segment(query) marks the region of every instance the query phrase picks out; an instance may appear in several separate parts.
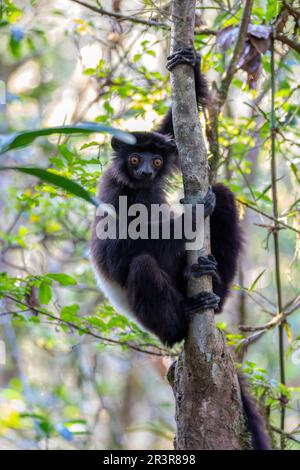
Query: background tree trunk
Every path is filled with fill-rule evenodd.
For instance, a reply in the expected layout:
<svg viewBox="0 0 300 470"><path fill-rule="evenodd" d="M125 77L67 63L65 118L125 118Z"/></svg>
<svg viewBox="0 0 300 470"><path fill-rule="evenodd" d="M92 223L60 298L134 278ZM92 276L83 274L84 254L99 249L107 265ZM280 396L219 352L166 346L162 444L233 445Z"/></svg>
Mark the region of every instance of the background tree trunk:
<svg viewBox="0 0 300 470"><path fill-rule="evenodd" d="M209 310L193 316L190 325L189 334L179 359L171 366L168 376L173 389L176 403L176 416L177 430L175 442L175 448L180 450L195 449L246 449L250 447L250 437L246 427L241 400L239 385L233 361L228 350L222 333L216 328L213 311ZM193 69L186 65L180 65L174 69L171 76L173 96L173 118L176 140L181 160L185 195L188 202L204 197L208 188L209 180L207 154L197 112ZM194 36L195 0L172 0L172 51L193 44ZM204 277L197 280L191 280L188 287L189 296L202 290L211 291L212 287L210 277ZM210 252L209 220L206 220L204 249L200 251L202 255ZM188 254L189 263L195 262L200 253L191 250Z"/></svg>

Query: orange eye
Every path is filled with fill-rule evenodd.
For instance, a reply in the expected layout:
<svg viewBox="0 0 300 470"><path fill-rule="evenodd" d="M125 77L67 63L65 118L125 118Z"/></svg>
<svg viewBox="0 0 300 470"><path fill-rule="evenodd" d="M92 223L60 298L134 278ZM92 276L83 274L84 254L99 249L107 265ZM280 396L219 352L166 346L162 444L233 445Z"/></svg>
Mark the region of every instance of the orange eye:
<svg viewBox="0 0 300 470"><path fill-rule="evenodd" d="M137 166L139 164L140 160L140 158L136 155L132 156L130 158L130 164L134 166Z"/></svg>
<svg viewBox="0 0 300 470"><path fill-rule="evenodd" d="M153 165L157 168L159 168L162 164L162 160L159 158L157 158L153 160Z"/></svg>

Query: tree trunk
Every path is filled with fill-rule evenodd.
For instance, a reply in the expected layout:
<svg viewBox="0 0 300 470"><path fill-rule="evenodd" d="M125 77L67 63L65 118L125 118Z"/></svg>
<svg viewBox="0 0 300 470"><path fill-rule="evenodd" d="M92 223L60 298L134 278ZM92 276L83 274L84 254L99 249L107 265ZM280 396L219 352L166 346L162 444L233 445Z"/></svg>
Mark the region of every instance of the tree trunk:
<svg viewBox="0 0 300 470"><path fill-rule="evenodd" d="M214 311L208 310L194 315L190 323L189 334L179 359L171 366L168 375L175 397L177 431L175 441L175 448L180 450L197 449L245 449L250 447L250 437L246 427L241 400L239 385L233 361L228 350L222 333L215 327ZM171 75L173 95L173 120L177 146L181 158L185 197L188 203L206 194L209 182L207 154L197 112L193 69L186 65L180 65L174 69ZM193 44L194 36L195 0L172 0L172 51ZM211 291L211 277L203 277L197 280L191 280L188 287L188 294L192 295L202 290ZM200 253L195 251L188 252L188 263L194 263L199 255L204 255L210 252L209 220L206 220L204 249Z"/></svg>

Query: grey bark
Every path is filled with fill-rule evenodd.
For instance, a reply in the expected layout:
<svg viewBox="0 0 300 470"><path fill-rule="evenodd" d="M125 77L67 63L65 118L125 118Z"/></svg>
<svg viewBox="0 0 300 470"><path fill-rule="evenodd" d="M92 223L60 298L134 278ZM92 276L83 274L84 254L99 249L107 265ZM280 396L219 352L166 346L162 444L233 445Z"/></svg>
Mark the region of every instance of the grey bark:
<svg viewBox="0 0 300 470"><path fill-rule="evenodd" d="M216 328L213 310L194 314L191 321L188 336L179 359L171 366L168 375L175 396L177 429L174 448L181 450L196 449L242 449L249 448L249 436L246 429L238 381L233 361L228 350L222 333ZM181 161L185 196L188 201L205 196L209 184L207 154L202 132L199 121L195 95L194 75L192 68L186 65L180 65L174 69L171 76L173 96L173 121L176 140ZM194 34L195 0L172 0L172 51L193 44ZM212 287L210 276L196 280L191 280L187 292L191 295L203 290L211 291ZM205 242L201 254L210 253L209 219L205 225ZM188 255L188 263L195 262L200 253L192 250Z"/></svg>

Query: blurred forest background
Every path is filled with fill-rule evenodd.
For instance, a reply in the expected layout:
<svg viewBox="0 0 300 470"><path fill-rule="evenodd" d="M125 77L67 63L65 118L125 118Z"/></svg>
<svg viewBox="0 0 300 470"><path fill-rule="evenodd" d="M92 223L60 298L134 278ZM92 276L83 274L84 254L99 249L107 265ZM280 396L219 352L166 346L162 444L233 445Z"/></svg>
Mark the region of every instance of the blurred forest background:
<svg viewBox="0 0 300 470"><path fill-rule="evenodd" d="M168 351L153 338L109 306L97 288L89 261L88 246L94 207L67 190L18 171L0 171L0 449L172 449L175 424L173 395L164 375L180 348ZM216 319L240 359L256 396L265 407L276 447L280 433L280 407L286 410L286 448L300 449L300 352L299 235L300 231L299 172L299 102L300 76L298 34L300 17L299 3L268 0L255 0L251 18L252 27L239 63L240 69L233 77L219 119L218 179L225 181L237 196L246 240L238 277L224 313ZM141 0L86 1L94 10L71 0L2 0L0 6L0 149L1 167L38 167L73 180L94 195L101 174L111 156L110 135L106 133L68 135L64 133L17 144L15 131L90 122L126 130L149 130L166 111L171 102L169 75L164 68L170 45L169 1ZM213 90L219 85L230 60L244 3L239 0L201 0L197 3L196 48L202 55L202 68ZM278 286L274 261L270 120L272 76L275 82L275 101L273 105L276 121L273 132L276 161L279 211L279 270L281 275L284 321L277 314ZM270 24L276 28L275 62L272 70L270 48ZM283 348L279 349L278 326L281 322L284 336ZM170 183L170 195L180 187L180 179ZM213 146L209 145L211 160L216 163ZM204 126L211 117L201 117Z"/></svg>

